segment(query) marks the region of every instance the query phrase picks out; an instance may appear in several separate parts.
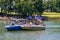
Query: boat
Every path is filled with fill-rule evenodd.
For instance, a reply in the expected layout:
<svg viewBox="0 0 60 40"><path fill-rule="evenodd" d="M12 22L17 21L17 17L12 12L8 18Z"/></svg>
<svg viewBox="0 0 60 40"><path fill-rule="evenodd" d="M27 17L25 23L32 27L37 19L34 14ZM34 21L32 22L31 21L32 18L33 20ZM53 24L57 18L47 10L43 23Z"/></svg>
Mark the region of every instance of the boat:
<svg viewBox="0 0 60 40"><path fill-rule="evenodd" d="M12 31L17 30L15 31L20 30L22 29L20 25L15 25L17 24L13 25L9 25L5 26L5 29L9 31Z"/></svg>
<svg viewBox="0 0 60 40"><path fill-rule="evenodd" d="M42 28L40 25L28 25L30 26L24 25L14 25L12 26L9 25L5 26L5 29L9 31L13 31L22 30L45 30L45 29L44 25Z"/></svg>
<svg viewBox="0 0 60 40"><path fill-rule="evenodd" d="M9 25L5 26L5 29L8 31L12 31L23 30L45 30L45 27L40 25L28 24L21 24L19 25L14 23L16 22L13 22Z"/></svg>

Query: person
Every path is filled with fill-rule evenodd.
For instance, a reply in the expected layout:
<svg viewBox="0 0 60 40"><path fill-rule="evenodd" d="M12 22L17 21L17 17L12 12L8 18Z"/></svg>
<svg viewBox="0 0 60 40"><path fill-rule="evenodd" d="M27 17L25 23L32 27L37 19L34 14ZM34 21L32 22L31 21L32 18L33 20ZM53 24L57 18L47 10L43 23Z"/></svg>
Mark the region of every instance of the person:
<svg viewBox="0 0 60 40"><path fill-rule="evenodd" d="M39 16L36 15L35 18L40 24L41 26L45 26L45 25L42 19L44 18L40 15L41 16L37 15Z"/></svg>
<svg viewBox="0 0 60 40"><path fill-rule="evenodd" d="M22 23L23 25L27 23L26 22L25 20L22 20Z"/></svg>
<svg viewBox="0 0 60 40"><path fill-rule="evenodd" d="M12 23L10 25L14 26L15 25L15 21L14 20L10 22Z"/></svg>
<svg viewBox="0 0 60 40"><path fill-rule="evenodd" d="M29 17L28 15L29 23L30 24L32 24L32 19L34 18L30 15Z"/></svg>

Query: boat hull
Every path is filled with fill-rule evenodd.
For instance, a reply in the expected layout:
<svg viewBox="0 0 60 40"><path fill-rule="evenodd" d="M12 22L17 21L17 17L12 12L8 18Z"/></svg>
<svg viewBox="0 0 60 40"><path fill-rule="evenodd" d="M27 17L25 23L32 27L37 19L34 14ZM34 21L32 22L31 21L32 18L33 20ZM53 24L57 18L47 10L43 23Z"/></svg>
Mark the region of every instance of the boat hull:
<svg viewBox="0 0 60 40"><path fill-rule="evenodd" d="M45 30L45 27L22 27L22 30Z"/></svg>
<svg viewBox="0 0 60 40"><path fill-rule="evenodd" d="M12 26L4 28L9 31L15 31L23 29L20 27L22 26L15 26L13 27Z"/></svg>
<svg viewBox="0 0 60 40"><path fill-rule="evenodd" d="M19 26L16 26L12 27L14 26L5 27L5 29L9 30L7 31L12 31L23 30L45 30L45 27L41 27L39 24L38 26L32 25L29 26L23 25Z"/></svg>
<svg viewBox="0 0 60 40"><path fill-rule="evenodd" d="M43 25L41 28L41 25L21 25L23 31L24 30L45 30L45 27Z"/></svg>

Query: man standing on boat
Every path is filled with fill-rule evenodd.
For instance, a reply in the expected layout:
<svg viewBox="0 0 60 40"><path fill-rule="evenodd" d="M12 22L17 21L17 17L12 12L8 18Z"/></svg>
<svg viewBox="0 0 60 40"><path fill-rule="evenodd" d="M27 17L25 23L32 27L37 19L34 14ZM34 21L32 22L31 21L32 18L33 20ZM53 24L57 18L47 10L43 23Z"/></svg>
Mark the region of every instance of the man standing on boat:
<svg viewBox="0 0 60 40"><path fill-rule="evenodd" d="M29 15L28 17L29 21L29 24L33 24L32 23L33 16Z"/></svg>
<svg viewBox="0 0 60 40"><path fill-rule="evenodd" d="M40 15L41 16L37 15L36 14L35 18L40 24L41 26L45 26L45 24L44 24L42 19L44 18Z"/></svg>

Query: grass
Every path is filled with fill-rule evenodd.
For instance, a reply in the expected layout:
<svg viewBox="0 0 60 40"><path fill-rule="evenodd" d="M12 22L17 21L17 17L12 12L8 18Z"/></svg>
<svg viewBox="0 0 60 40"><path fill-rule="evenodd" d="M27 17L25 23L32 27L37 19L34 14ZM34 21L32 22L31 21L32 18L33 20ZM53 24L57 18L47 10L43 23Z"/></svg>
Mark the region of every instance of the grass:
<svg viewBox="0 0 60 40"><path fill-rule="evenodd" d="M51 17L52 18L56 17L60 17L60 13L52 12L43 12L42 16L46 16L50 18Z"/></svg>
<svg viewBox="0 0 60 40"><path fill-rule="evenodd" d="M5 26L4 22L0 20L0 32L4 32L5 31L4 26Z"/></svg>

